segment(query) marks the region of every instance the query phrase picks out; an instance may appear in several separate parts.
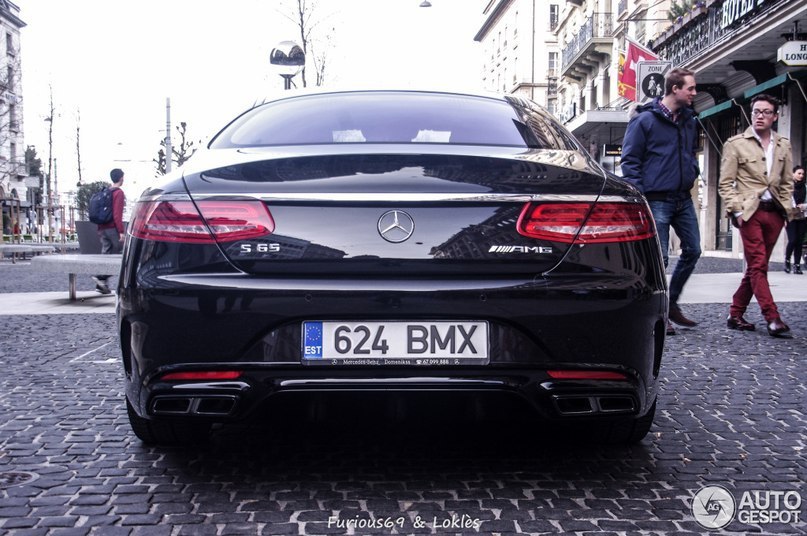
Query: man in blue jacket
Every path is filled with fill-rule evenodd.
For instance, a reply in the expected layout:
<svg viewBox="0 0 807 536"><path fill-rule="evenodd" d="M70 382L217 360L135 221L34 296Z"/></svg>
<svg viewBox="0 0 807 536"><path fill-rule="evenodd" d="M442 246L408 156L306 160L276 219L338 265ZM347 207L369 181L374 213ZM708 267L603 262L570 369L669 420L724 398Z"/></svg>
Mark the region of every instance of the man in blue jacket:
<svg viewBox="0 0 807 536"><path fill-rule="evenodd" d="M686 282L692 273L701 254L700 239L697 216L690 192L700 172L696 157L697 133L692 102L696 94L695 74L685 69L674 69L665 78L665 95L637 108L636 113L629 122L623 143L621 166L623 178L635 185L646 197L655 220L665 265L669 263L669 228L673 228L681 241L681 254L670 280L669 320L679 325L691 327L698 324L682 314L678 301ZM675 335L674 327L668 322L667 335Z"/></svg>

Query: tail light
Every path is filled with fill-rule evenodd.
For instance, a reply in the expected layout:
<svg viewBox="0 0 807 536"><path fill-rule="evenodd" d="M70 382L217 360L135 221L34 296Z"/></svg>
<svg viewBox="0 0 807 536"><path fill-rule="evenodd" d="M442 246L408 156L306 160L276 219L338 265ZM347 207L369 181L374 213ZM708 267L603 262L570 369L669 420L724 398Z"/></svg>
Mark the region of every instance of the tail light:
<svg viewBox="0 0 807 536"><path fill-rule="evenodd" d="M201 200L195 204L190 201L159 201L138 203L131 224L131 234L138 238L156 241L202 244L252 239L271 234L274 230L275 224L266 206L261 201L227 201Z"/></svg>
<svg viewBox="0 0 807 536"><path fill-rule="evenodd" d="M547 373L552 379L573 380L611 380L624 381L628 380L628 376L620 372L600 370L548 370Z"/></svg>
<svg viewBox="0 0 807 536"><path fill-rule="evenodd" d="M602 202L591 203L527 204L522 211L517 224L518 232L522 235L537 239L567 243L575 242L584 244L635 241L652 237L656 234L652 218L646 205L638 203L622 203Z"/></svg>

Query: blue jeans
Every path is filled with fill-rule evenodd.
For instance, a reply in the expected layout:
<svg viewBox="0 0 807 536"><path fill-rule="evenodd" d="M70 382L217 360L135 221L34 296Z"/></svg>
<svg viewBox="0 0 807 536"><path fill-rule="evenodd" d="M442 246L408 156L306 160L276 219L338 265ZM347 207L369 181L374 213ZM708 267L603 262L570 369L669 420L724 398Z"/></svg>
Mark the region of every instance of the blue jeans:
<svg viewBox="0 0 807 536"><path fill-rule="evenodd" d="M647 201L654 218L661 247L665 268L669 265L669 231L671 226L681 241L681 254L671 277L669 288L670 294L669 299L671 307L676 305L685 284L694 270L701 253L699 227L694 205L690 196L685 199L674 199Z"/></svg>

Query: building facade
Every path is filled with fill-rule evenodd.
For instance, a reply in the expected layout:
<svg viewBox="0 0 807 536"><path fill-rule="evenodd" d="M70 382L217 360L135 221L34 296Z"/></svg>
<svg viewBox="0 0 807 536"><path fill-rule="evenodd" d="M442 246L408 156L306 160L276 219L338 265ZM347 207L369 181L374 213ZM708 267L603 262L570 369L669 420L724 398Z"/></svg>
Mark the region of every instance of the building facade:
<svg viewBox="0 0 807 536"><path fill-rule="evenodd" d="M670 1L619 0L484 0L481 5L485 20L474 38L482 44L482 66L481 79L486 89L506 93L518 93L543 105L560 119L584 145L610 169L618 173L618 158L605 153L609 146L620 146L628 119L627 109L631 102L617 93L619 52L624 50L626 36L644 44L662 32L670 24L666 17Z"/></svg>
<svg viewBox="0 0 807 536"><path fill-rule="evenodd" d="M481 75L482 85L485 89L502 93L518 94L545 106L552 114L557 112L557 85L559 73L559 51L555 33L563 0L483 0L482 9L484 20L474 39L482 45L482 68Z"/></svg>
<svg viewBox="0 0 807 536"><path fill-rule="evenodd" d="M26 24L19 18L19 7L9 1L0 0L0 77L0 201L3 211L3 234L12 234L14 223L19 217L21 204L25 206L27 189L26 183L27 171L25 163L25 151L23 133L23 120L21 78L20 31Z"/></svg>
<svg viewBox="0 0 807 536"><path fill-rule="evenodd" d="M590 153L612 171L619 173L618 156L629 115L627 111L632 102L618 93L619 61L620 53L626 50L628 38L644 47L669 24L666 16L669 9L669 1L605 0L569 0L564 3L556 33L562 50L558 96L560 111L558 116L568 129L588 148Z"/></svg>

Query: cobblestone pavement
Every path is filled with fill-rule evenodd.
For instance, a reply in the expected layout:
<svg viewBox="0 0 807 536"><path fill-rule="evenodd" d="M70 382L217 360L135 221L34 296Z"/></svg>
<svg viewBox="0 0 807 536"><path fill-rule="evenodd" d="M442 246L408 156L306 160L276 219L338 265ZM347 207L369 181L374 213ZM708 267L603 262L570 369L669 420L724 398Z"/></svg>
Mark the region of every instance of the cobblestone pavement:
<svg viewBox="0 0 807 536"><path fill-rule="evenodd" d="M807 389L804 384L807 338L774 339L766 335L758 309L747 315L763 331L734 333L724 328L725 304L687 305L686 312L702 324L668 339L663 365L659 410L650 436L633 448L559 443L539 425L519 421L505 425L449 419L386 421L349 415L328 424L306 422L281 428L279 420L216 430L210 442L193 448L149 448L131 434L122 400L122 376L113 315L0 316L0 527L1 534L345 534L588 533L637 534L708 533L695 522L690 509L693 494L705 484L723 485L739 502L743 491L796 492L807 500L807 438ZM722 533L807 533L806 523L745 524L736 519ZM807 302L781 304L782 314L797 334L807 334ZM369 519L389 527L364 528ZM807 505L797 509L803 519Z"/></svg>

